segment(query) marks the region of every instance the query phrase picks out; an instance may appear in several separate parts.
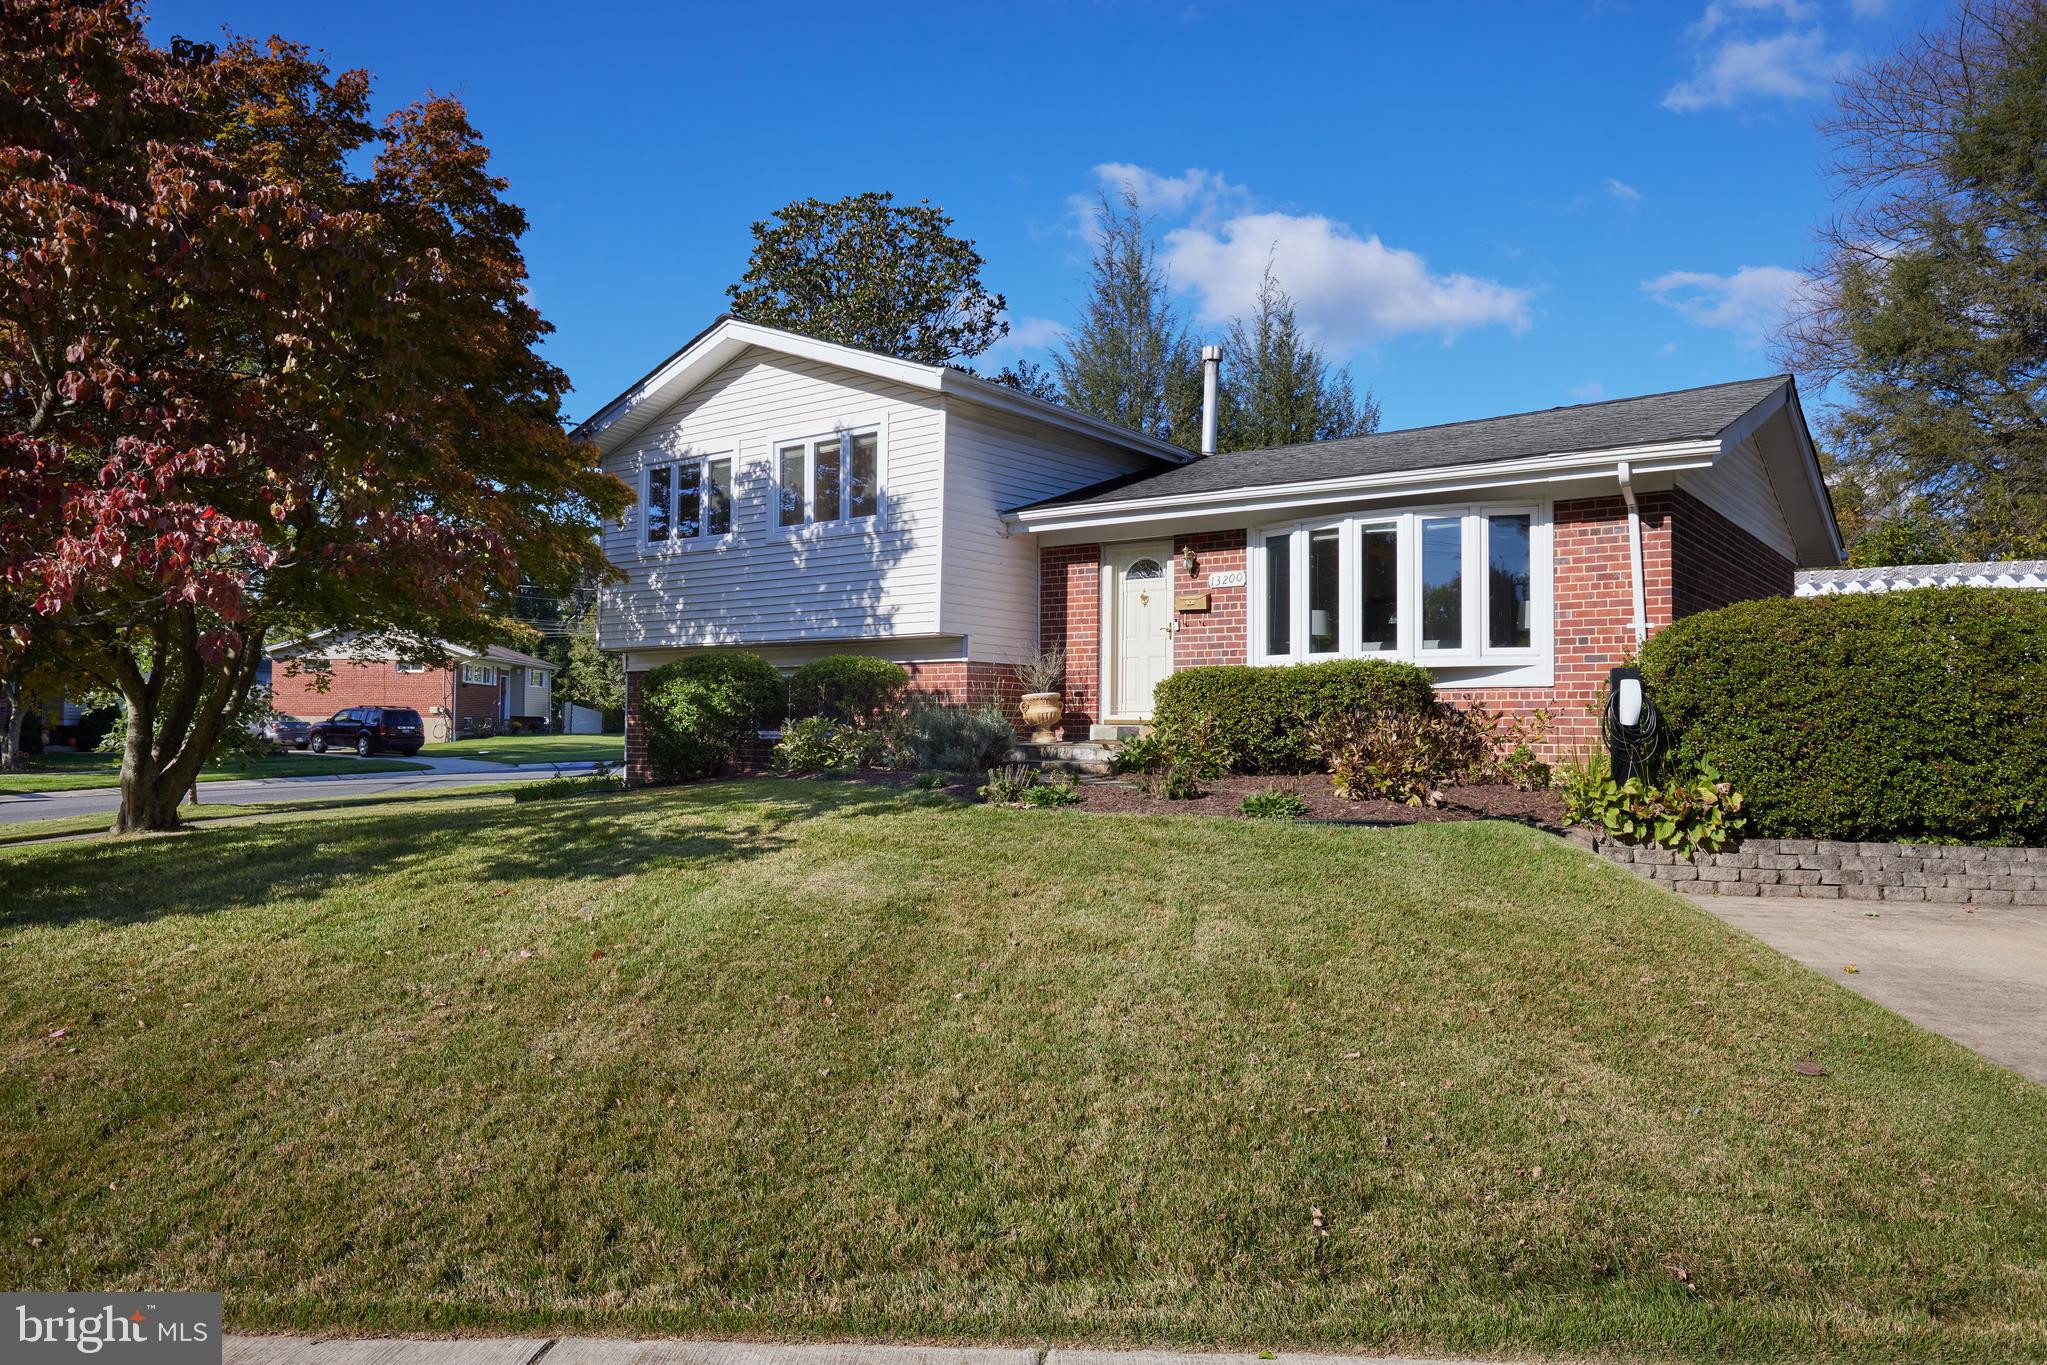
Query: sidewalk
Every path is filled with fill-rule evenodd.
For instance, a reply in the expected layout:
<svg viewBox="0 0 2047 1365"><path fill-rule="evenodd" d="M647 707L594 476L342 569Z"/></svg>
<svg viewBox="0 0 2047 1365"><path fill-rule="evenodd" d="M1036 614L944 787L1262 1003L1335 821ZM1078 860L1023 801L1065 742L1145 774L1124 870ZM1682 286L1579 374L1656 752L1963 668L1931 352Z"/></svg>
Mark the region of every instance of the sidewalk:
<svg viewBox="0 0 2047 1365"><path fill-rule="evenodd" d="M480 1338L461 1340L374 1339L340 1340L228 1336L225 1342L224 1365L536 1365L544 1360L545 1365L1271 1365L1271 1359L1282 1365L1482 1365L1479 1361L1429 1358L1278 1353L1269 1360L1258 1355L1128 1350L888 1346L863 1344L795 1344L602 1338Z"/></svg>

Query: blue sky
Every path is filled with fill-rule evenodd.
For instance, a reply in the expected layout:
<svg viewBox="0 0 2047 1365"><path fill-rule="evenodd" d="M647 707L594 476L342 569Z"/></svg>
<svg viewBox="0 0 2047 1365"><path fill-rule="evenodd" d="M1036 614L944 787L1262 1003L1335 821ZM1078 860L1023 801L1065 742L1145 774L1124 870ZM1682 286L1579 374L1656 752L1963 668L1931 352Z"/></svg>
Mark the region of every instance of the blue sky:
<svg viewBox="0 0 2047 1365"><path fill-rule="evenodd" d="M1749 377L1773 369L1763 333L1786 305L1830 201L1814 119L1827 110L1830 73L1892 47L1938 12L1911 0L1729 0L1561 5L1018 4L994 6L346 3L291 7L234 0L158 0L149 11L155 36L281 31L374 74L381 109L434 89L461 96L533 224L526 245L536 302L558 329L548 353L574 380L569 412L586 416L720 312L749 251L749 225L789 200L881 189L944 206L987 257L986 283L1007 296L1014 334L984 365L1035 357L1078 312L1086 249L1076 208L1104 185L1134 182L1157 220L1177 289L1198 330L1212 334L1249 296L1268 252L1315 334L1380 400L1391 428Z"/></svg>

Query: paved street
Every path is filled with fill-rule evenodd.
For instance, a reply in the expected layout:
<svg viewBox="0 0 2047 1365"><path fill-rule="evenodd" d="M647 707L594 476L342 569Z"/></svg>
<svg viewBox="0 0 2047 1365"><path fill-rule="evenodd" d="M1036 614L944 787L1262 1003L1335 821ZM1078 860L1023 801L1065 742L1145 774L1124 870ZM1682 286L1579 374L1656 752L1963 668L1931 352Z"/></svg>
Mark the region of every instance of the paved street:
<svg viewBox="0 0 2047 1365"><path fill-rule="evenodd" d="M2047 911L2021 908L1830 900L1711 897L1696 897L1695 903L1830 978L2022 1075L2047 1084Z"/></svg>
<svg viewBox="0 0 2047 1365"><path fill-rule="evenodd" d="M594 765L587 763L514 767L471 760L421 757L406 761L427 766L428 771L370 773L360 777L333 775L200 783L200 797L203 804L245 805L383 795L413 791L544 779L559 775L592 771ZM111 812L118 808L118 790L112 787L0 796L0 825Z"/></svg>

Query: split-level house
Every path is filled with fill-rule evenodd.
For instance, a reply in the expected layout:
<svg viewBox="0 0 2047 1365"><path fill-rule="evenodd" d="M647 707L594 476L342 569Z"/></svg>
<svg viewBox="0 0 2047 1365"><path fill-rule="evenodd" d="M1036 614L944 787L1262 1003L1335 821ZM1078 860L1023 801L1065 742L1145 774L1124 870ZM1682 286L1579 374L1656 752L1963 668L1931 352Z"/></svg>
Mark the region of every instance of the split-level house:
<svg viewBox="0 0 2047 1365"><path fill-rule="evenodd" d="M1232 453L1193 453L956 370L819 341L723 317L581 426L636 497L607 535L606 554L626 575L600 602L599 644L625 656L629 768L640 763L639 682L652 667L694 651L745 647L788 669L826 653L868 653L901 662L919 691L1013 703L1013 667L1044 647L1066 651L1066 735L1109 737L1148 720L1155 686L1174 670L1205 664L1285 664L1337 658L1397 658L1429 668L1443 697L1514 714L1550 712L1552 751L1574 748L1596 733L1592 710L1608 670L1675 617L1749 598L1792 593L1796 569L1839 564L1841 541L1792 379L1781 376L1374 435Z"/></svg>

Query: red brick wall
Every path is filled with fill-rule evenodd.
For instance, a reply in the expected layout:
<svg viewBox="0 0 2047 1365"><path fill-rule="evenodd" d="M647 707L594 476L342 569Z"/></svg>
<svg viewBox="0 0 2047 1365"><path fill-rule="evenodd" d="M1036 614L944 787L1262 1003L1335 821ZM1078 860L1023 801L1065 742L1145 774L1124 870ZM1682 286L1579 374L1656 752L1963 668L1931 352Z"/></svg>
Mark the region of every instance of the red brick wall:
<svg viewBox="0 0 2047 1365"><path fill-rule="evenodd" d="M1242 664L1248 659L1248 587L1211 588L1206 585L1210 574L1246 570L1247 532L1239 530L1177 536L1174 546L1176 594L1206 592L1211 602L1206 612L1175 612L1177 628L1173 641L1173 662L1175 669L1217 664ZM1184 557L1191 550L1196 557L1197 571L1191 579L1183 573Z"/></svg>
<svg viewBox="0 0 2047 1365"><path fill-rule="evenodd" d="M392 660L336 660L327 676L331 684L325 692L315 690L313 674L294 671L289 660L278 660L273 664L272 705L281 712L311 721L324 719L349 706L380 706L409 707L430 720L437 713L445 718L449 704L449 670L430 668L422 672L400 673Z"/></svg>
<svg viewBox="0 0 2047 1365"><path fill-rule="evenodd" d="M1040 552L1041 590L1041 647L1064 647L1066 658L1063 733L1068 738L1084 738L1099 715L1100 656L1099 651L1101 585L1099 544L1047 547Z"/></svg>
<svg viewBox="0 0 2047 1365"><path fill-rule="evenodd" d="M1618 495L1560 502L1553 508L1554 598L1554 686L1547 688L1442 688L1445 699L1520 717L1547 710L1551 721L1545 756L1571 757L1598 741L1597 714L1608 672L1635 652L1628 524L1625 501ZM1647 621L1651 632L1672 620L1672 494L1656 493L1639 496Z"/></svg>
<svg viewBox="0 0 2047 1365"><path fill-rule="evenodd" d="M1680 490L1675 496L1674 592L1675 616L1680 617L1746 600L1793 594L1795 586L1795 565L1712 508Z"/></svg>

